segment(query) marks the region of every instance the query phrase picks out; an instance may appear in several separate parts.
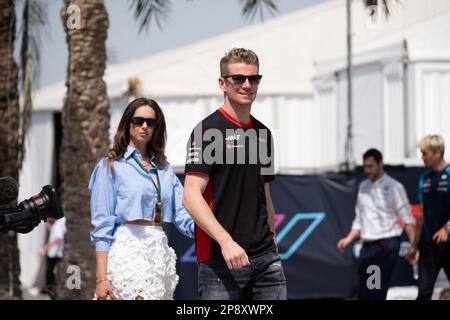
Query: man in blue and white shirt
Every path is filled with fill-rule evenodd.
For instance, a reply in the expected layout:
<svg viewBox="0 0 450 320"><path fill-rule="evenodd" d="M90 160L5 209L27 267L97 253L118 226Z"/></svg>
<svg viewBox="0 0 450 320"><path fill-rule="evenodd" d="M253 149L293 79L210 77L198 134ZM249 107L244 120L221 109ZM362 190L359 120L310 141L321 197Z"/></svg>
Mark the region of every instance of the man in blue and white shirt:
<svg viewBox="0 0 450 320"><path fill-rule="evenodd" d="M370 300L385 300L395 261L399 251L400 243L399 238L403 231L399 223L401 219L404 223L406 232L411 243L414 241L414 224L407 195L402 184L385 173L381 152L375 149L369 149L363 156L364 172L368 178L363 181L359 187L355 209L356 213L351 229L347 236L339 241L337 247L342 252L354 239L361 238L364 242L358 260L358 267L360 276L359 299ZM378 286L375 280L374 286L369 284L368 278L373 272L371 266L378 267L381 276Z"/></svg>

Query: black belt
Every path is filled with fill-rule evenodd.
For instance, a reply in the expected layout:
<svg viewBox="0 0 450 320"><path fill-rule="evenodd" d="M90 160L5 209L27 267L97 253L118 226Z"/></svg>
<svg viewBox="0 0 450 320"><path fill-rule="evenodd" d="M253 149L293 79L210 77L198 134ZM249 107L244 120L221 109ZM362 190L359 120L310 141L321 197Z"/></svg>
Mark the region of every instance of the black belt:
<svg viewBox="0 0 450 320"><path fill-rule="evenodd" d="M396 236L396 237L385 238L371 241L364 241L363 243L363 247L367 248L368 247L372 247L370 246L376 245L380 246L383 250L394 253L397 253L399 249L400 243L400 236ZM392 243L387 243L392 240L396 241L394 247Z"/></svg>

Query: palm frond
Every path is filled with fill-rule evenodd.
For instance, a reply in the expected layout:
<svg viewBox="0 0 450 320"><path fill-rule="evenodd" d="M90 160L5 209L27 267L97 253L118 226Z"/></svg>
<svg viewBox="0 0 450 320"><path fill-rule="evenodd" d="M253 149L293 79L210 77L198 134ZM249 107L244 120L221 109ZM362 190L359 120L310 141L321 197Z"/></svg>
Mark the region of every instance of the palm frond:
<svg viewBox="0 0 450 320"><path fill-rule="evenodd" d="M392 0L381 0L381 4L384 10L386 17L389 17L391 12L390 9L391 4ZM366 7L377 6L379 5L380 0L363 0L364 3ZM371 14L371 15L375 14L375 12L374 10ZM400 0L395 0L396 2L400 2Z"/></svg>
<svg viewBox="0 0 450 320"><path fill-rule="evenodd" d="M266 9L273 17L278 10L278 9L276 5L273 0L239 0L242 4L242 15L246 18L250 20L250 21L254 19L255 15L259 12L261 21L265 20L264 19L264 9Z"/></svg>
<svg viewBox="0 0 450 320"><path fill-rule="evenodd" d="M40 70L40 54L41 36L43 29L48 22L42 1L36 0L25 0L23 8L23 18L20 30L21 36L21 46L20 50L21 68L21 80L23 96L23 106L21 114L21 133L19 143L19 158L21 164L25 155L25 141L30 125L32 106L32 100L31 93L34 88L38 87L38 82Z"/></svg>
<svg viewBox="0 0 450 320"><path fill-rule="evenodd" d="M129 9L134 11L134 15L136 20L139 25L139 33L141 33L144 29L148 30L153 20L157 24L158 28L162 28L161 20L166 19L171 8L171 4L170 0L130 0Z"/></svg>

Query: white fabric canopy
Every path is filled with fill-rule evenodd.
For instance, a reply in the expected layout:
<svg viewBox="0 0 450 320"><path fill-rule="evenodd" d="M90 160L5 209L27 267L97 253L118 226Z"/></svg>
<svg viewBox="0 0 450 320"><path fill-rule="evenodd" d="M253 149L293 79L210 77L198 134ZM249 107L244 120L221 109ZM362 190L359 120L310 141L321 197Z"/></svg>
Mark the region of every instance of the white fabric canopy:
<svg viewBox="0 0 450 320"><path fill-rule="evenodd" d="M260 95L313 95L313 81L317 76L317 64L322 61L331 61L346 56L346 33L345 0L334 0L280 17L264 23L244 28L184 47L167 51L145 58L122 64L108 66L105 77L110 98L119 97L127 88L127 83L130 78L137 77L143 82L143 94L155 97L166 97L213 96L220 95L217 80L219 73L219 59L229 49L236 46L242 46L253 49L259 55L261 63L261 72L264 76L260 89ZM416 41L411 41L410 51L413 55L436 54L436 50L450 52L448 34L444 15L450 11L450 1L444 0L410 0L406 3L391 2L392 12L387 23L382 18L379 24L371 24L368 17L368 12L363 6L362 1L354 1L352 6L353 22L353 40L356 52L372 46L384 47L388 44L398 43L401 36L410 34ZM34 103L35 110L46 109L59 110L66 90L62 82L37 91ZM420 37L415 35L420 23L431 20L432 38L425 31ZM435 30L442 23L441 30Z"/></svg>

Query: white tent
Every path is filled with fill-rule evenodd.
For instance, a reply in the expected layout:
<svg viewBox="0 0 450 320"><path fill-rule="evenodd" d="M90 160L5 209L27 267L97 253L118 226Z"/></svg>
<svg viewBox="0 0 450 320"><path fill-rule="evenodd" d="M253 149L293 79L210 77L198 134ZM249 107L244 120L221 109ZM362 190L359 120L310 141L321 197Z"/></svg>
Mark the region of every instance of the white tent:
<svg viewBox="0 0 450 320"><path fill-rule="evenodd" d="M230 48L240 46L250 48L260 56L260 73L264 75L252 113L274 132L278 172L296 174L336 169L343 160L346 120L345 82L346 26L345 0L334 0L260 24L224 34L192 45L172 50L124 64L108 66L105 78L111 103L111 133L115 131L121 114L127 103L123 97L129 78L138 78L143 84L143 95L154 98L161 104L166 116L169 137L167 151L168 159L177 171L181 172L184 166L185 146L190 130L203 118L221 105L222 97L217 81L219 73L219 59ZM382 18L372 23L361 1L353 1L353 40L355 48L354 113L355 159L359 160L362 151L370 147L378 147L384 152L388 163L419 163L413 146L421 135L433 132L442 134L450 145L450 129L444 122L449 119L450 59L450 0L409 0L400 3L394 2L391 15L387 22ZM55 140L54 114L60 112L66 90L62 82L36 91L26 159L20 180L22 199L40 190L41 186L52 182L55 166L53 160ZM22 280L25 286L31 286L37 271L34 255L38 243L43 243L42 231L20 237L22 266ZM423 117L425 105L428 114ZM408 46L406 54L404 46L405 41Z"/></svg>
<svg viewBox="0 0 450 320"><path fill-rule="evenodd" d="M450 12L447 11L431 19L427 19L411 27L393 32L378 40L357 48L354 59L353 94L353 115L355 156L361 155L368 147L376 147L383 150L386 162L392 164L421 165L416 144L424 135L432 133L441 134L446 142L450 144L450 95ZM346 74L346 59L343 57L318 64L316 85L319 105L324 101L325 106L333 105L338 116L338 132L345 134L347 102L346 89L347 85ZM338 158L342 160L345 140L343 134L337 138Z"/></svg>

